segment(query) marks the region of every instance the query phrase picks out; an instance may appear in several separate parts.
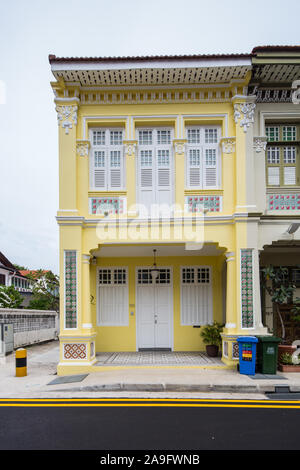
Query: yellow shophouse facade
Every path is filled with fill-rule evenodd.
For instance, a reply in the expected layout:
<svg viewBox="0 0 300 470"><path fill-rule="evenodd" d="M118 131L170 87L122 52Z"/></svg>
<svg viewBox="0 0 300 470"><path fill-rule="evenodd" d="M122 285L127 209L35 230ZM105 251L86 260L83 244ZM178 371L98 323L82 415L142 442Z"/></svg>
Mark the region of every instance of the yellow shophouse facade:
<svg viewBox="0 0 300 470"><path fill-rule="evenodd" d="M261 320L258 244L259 221L255 184L255 151L253 147L253 127L256 97L246 95L251 75L251 59L250 55L239 55L123 58L85 58L80 59L48 57L55 80L52 84L59 126L59 155L60 193L57 217L60 233L61 307L59 374L96 370L97 352L161 349L176 351L200 351L205 349L200 336L201 327L215 320L225 324L223 335L222 360L228 367L234 367L238 359L237 336L268 333Z"/></svg>

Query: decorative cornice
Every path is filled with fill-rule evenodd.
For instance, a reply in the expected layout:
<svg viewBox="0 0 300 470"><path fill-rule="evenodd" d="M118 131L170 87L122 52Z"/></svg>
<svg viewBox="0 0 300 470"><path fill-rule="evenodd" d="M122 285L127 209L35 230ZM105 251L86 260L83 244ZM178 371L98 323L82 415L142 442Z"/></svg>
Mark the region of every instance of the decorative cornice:
<svg viewBox="0 0 300 470"><path fill-rule="evenodd" d="M56 108L57 113L58 125L65 129L65 134L69 134L69 129L72 129L73 125L77 126L77 114L78 106L76 105L57 105Z"/></svg>
<svg viewBox="0 0 300 470"><path fill-rule="evenodd" d="M255 149L256 153L264 152L266 151L267 141L267 137L261 136L259 137L254 137L253 140L253 148Z"/></svg>
<svg viewBox="0 0 300 470"><path fill-rule="evenodd" d="M108 91L96 90L88 91L80 90L80 104L103 104L107 105L114 104L148 104L171 103L197 103L222 102L230 103L232 98L231 90L224 87L220 89L216 88L212 85L210 89L202 88L188 89L183 91L179 89L169 89L125 90Z"/></svg>
<svg viewBox="0 0 300 470"><path fill-rule="evenodd" d="M76 145L76 151L78 155L83 157L88 156L89 152L90 142L87 140L77 140Z"/></svg>
<svg viewBox="0 0 300 470"><path fill-rule="evenodd" d="M235 148L236 138L234 137L222 137L220 141L222 148L222 152L228 154L234 153L235 152Z"/></svg>
<svg viewBox="0 0 300 470"><path fill-rule="evenodd" d="M240 103L234 103L234 119L236 124L240 123L240 127L243 127L245 134L250 126L250 124L254 124L254 113L256 105L254 102L244 102Z"/></svg>

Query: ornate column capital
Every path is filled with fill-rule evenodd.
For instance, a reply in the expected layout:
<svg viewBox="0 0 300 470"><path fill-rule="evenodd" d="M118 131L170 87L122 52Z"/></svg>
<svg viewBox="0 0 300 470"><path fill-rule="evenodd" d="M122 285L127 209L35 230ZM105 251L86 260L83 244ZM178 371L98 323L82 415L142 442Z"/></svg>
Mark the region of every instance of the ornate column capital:
<svg viewBox="0 0 300 470"><path fill-rule="evenodd" d="M73 125L76 126L77 124L77 116L78 106L73 104L67 104L63 105L61 104L57 104L56 107L58 123L58 125L65 129L65 134L69 134L69 129L72 129Z"/></svg>
<svg viewBox="0 0 300 470"><path fill-rule="evenodd" d="M232 98L234 109L234 119L236 124L240 123L240 127L243 127L245 134L250 126L250 124L254 124L254 114L256 105L255 100L256 100L256 96L243 97L236 96ZM243 101L240 101L242 97L243 98Z"/></svg>
<svg viewBox="0 0 300 470"><path fill-rule="evenodd" d="M260 137L254 137L253 140L253 148L255 149L256 153L265 152L266 150L267 141L267 137L262 136Z"/></svg>
<svg viewBox="0 0 300 470"><path fill-rule="evenodd" d="M175 151L176 154L183 155L185 152L185 145L187 141L186 139L174 139L173 142L174 147Z"/></svg>
<svg viewBox="0 0 300 470"><path fill-rule="evenodd" d="M87 140L77 140L76 143L76 151L78 155L83 157L88 156L90 146L90 142Z"/></svg>
<svg viewBox="0 0 300 470"><path fill-rule="evenodd" d="M220 143L222 147L222 151L223 153L230 154L235 152L235 148L236 138L234 137L222 137L220 141Z"/></svg>
<svg viewBox="0 0 300 470"><path fill-rule="evenodd" d="M123 140L123 143L125 147L125 154L129 156L133 156L134 157L136 153L137 147L137 140Z"/></svg>

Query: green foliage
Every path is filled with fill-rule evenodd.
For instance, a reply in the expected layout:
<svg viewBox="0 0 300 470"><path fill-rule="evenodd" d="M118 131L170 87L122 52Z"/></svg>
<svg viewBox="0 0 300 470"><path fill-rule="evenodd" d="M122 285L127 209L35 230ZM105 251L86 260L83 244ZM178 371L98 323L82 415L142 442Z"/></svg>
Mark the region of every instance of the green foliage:
<svg viewBox="0 0 300 470"><path fill-rule="evenodd" d="M296 286L292 284L288 278L288 269L282 266L276 267L272 266L262 269L264 285L265 288L271 297L272 302L276 303L280 305L288 303L293 300L293 294L296 288ZM270 279L271 283L267 283Z"/></svg>
<svg viewBox="0 0 300 470"><path fill-rule="evenodd" d="M21 294L16 290L14 286L0 286L0 307L3 308L19 308L23 302L23 298Z"/></svg>
<svg viewBox="0 0 300 470"><path fill-rule="evenodd" d="M300 299L298 296L295 300L294 298L294 304L292 309L292 313L294 314L295 321L296 320L300 322Z"/></svg>
<svg viewBox="0 0 300 470"><path fill-rule="evenodd" d="M224 325L221 324L215 321L214 320L213 324L204 326L200 333L204 343L210 345L214 345L218 346L221 344L222 340L221 333L223 329Z"/></svg>
<svg viewBox="0 0 300 470"><path fill-rule="evenodd" d="M13 266L14 266L16 270L21 271L28 270L28 268L17 264L13 264Z"/></svg>
<svg viewBox="0 0 300 470"><path fill-rule="evenodd" d="M30 309L53 310L59 312L59 277L50 271L39 270L33 275L26 276L34 281L35 281L33 285L33 297L30 302L28 308Z"/></svg>
<svg viewBox="0 0 300 470"><path fill-rule="evenodd" d="M292 355L289 353L283 353L281 356L280 361L282 364L287 365L293 365L292 359Z"/></svg>

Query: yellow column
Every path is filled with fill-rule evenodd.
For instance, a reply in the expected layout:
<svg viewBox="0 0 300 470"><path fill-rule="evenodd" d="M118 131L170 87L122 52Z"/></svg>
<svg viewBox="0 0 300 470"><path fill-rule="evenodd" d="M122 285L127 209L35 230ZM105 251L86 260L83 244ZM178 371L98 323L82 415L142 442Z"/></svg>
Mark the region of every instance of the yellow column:
<svg viewBox="0 0 300 470"><path fill-rule="evenodd" d="M176 212L184 211L184 206L185 200L184 196L185 184L185 147L186 139L174 139L173 144L174 142L175 156L175 196Z"/></svg>
<svg viewBox="0 0 300 470"><path fill-rule="evenodd" d="M59 152L60 156L59 161L59 210L64 212L75 213L77 212L77 190L76 186L77 182L76 142L76 131L77 119L78 103L76 99L70 101L61 103L56 101L56 107L59 129Z"/></svg>
<svg viewBox="0 0 300 470"><path fill-rule="evenodd" d="M89 208L88 193L90 185L89 178L89 154L90 142L87 140L77 140L76 143L77 163L78 175L79 175L78 182L77 196L78 200L78 209L80 214L89 214Z"/></svg>
<svg viewBox="0 0 300 470"><path fill-rule="evenodd" d="M237 325L236 310L236 301L235 303L236 295L236 263L235 252L227 252L226 255L227 272L226 289L226 322L224 332L229 334L233 333L236 329Z"/></svg>
<svg viewBox="0 0 300 470"><path fill-rule="evenodd" d="M236 178L236 206L235 210L237 213L254 212L256 208L253 198L254 171L253 160L253 128L255 104L255 97L239 96L233 98L234 114L234 118L236 125L236 170L235 174Z"/></svg>
<svg viewBox="0 0 300 470"><path fill-rule="evenodd" d="M82 294L82 302L81 306L82 316L82 329L93 329L92 320L91 305L90 298L91 300L90 293L90 255L86 254L82 254L82 270L81 274Z"/></svg>
<svg viewBox="0 0 300 470"><path fill-rule="evenodd" d="M137 148L137 140L126 140L122 142L125 144L126 167L126 177L127 185L126 183L127 191L127 207L128 215L135 216L136 212L135 208L136 202L136 159L135 159Z"/></svg>

